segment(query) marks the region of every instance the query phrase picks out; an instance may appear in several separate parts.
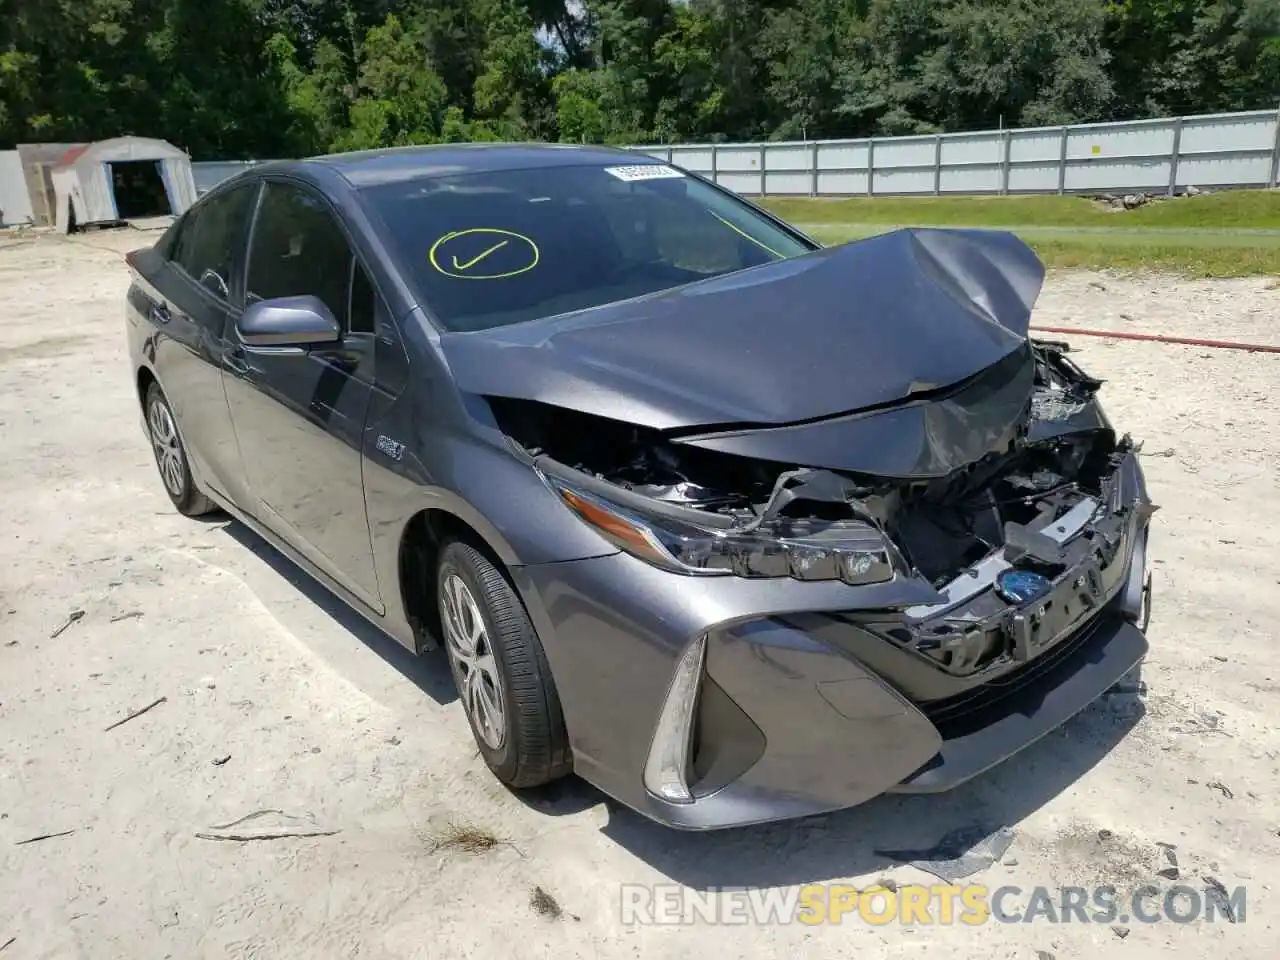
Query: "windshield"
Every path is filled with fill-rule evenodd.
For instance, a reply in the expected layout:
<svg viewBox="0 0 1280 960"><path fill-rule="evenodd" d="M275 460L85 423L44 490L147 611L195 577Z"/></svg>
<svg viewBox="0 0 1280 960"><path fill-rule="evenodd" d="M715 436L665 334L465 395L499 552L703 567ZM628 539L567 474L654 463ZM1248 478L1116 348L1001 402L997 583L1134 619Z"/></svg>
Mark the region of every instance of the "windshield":
<svg viewBox="0 0 1280 960"><path fill-rule="evenodd" d="M737 199L666 165L640 165L551 167L403 181L366 189L365 198L387 225L391 241L431 313L451 332L485 329L602 305L808 252L807 245Z"/></svg>

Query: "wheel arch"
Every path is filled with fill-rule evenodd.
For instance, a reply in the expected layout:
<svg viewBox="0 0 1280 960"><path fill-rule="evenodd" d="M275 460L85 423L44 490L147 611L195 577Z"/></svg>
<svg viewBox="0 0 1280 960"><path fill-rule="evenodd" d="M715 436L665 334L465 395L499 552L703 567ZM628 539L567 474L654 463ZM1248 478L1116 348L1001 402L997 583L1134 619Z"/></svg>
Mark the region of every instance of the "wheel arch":
<svg viewBox="0 0 1280 960"><path fill-rule="evenodd" d="M146 397L150 387L154 384L158 384L158 379L152 370L147 365L140 365L135 376L135 382L140 406L145 407Z"/></svg>
<svg viewBox="0 0 1280 960"><path fill-rule="evenodd" d="M397 578L400 600L407 619L413 631L418 652L434 649L439 645L440 625L436 598L438 557L443 545L453 539L464 540L482 553L510 580L508 567L518 562L514 550L480 517L468 518L460 511L434 506L419 510L403 525L397 552Z"/></svg>

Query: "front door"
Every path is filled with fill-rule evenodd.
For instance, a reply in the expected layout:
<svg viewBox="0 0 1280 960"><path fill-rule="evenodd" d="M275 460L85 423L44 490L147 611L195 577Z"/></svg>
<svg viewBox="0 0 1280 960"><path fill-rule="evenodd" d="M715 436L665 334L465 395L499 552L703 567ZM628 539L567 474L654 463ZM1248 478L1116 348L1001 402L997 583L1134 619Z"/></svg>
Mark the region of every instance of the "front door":
<svg viewBox="0 0 1280 960"><path fill-rule="evenodd" d="M251 234L246 280L246 304L284 296L313 295L326 304L342 327L339 342L303 348L251 348L239 343L227 356L225 382L231 415L259 519L308 559L379 612L382 608L375 574L363 490L361 442L374 381L374 291L334 214L322 198L294 182L268 181Z"/></svg>

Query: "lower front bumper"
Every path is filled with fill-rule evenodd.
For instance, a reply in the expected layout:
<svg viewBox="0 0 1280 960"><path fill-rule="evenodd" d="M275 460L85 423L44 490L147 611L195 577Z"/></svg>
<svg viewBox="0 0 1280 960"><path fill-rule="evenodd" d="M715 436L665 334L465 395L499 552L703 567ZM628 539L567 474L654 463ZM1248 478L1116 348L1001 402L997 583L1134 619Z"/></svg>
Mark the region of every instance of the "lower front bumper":
<svg viewBox="0 0 1280 960"><path fill-rule="evenodd" d="M929 713L945 735L941 749L930 762L893 788L890 792L931 793L949 790L987 770L1046 735L1080 712L1141 662L1149 647L1145 636L1135 625L1119 617L1110 616L1093 621L1078 637L1068 638L1061 647L1043 655L1044 663L1034 661L1022 669L1036 672L1004 697L975 704L973 711L941 719L936 705Z"/></svg>
<svg viewBox="0 0 1280 960"><path fill-rule="evenodd" d="M991 683L966 686L962 695L912 701L881 656L863 657L868 649L903 658L908 654L825 611L877 606L844 585L760 582L726 578L690 583L623 554L566 563L519 567L512 571L543 642L564 710L577 772L606 793L661 824L691 830L717 829L809 815L855 806L887 791L931 792L947 790L997 764L1059 726L1128 673L1147 651L1146 639L1138 628L1107 608L1084 627ZM692 638L706 635L704 694L700 703L692 803L660 799L644 787L643 771L677 660ZM915 657L918 669L933 673L937 669Z"/></svg>

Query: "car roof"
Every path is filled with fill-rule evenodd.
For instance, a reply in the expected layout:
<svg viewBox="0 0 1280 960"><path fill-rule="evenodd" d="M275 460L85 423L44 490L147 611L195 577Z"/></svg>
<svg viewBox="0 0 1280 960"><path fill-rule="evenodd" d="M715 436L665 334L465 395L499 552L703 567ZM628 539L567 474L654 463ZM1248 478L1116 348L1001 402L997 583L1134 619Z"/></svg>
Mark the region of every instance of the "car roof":
<svg viewBox="0 0 1280 960"><path fill-rule="evenodd" d="M599 166L623 164L655 164L663 162L654 157L617 148L543 143L458 143L392 148L326 155L295 162L299 166L321 165L336 172L358 189L414 179L511 170L577 166Z"/></svg>

